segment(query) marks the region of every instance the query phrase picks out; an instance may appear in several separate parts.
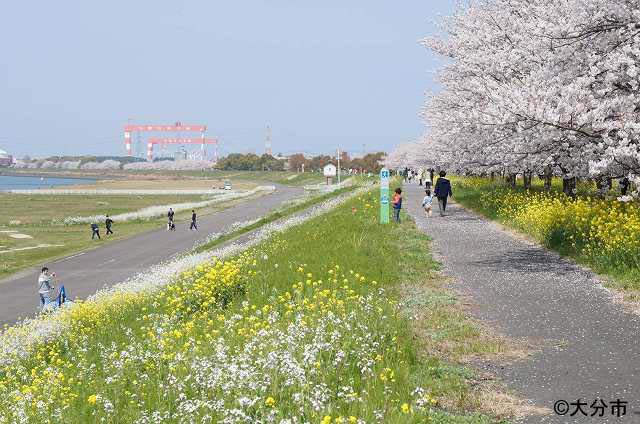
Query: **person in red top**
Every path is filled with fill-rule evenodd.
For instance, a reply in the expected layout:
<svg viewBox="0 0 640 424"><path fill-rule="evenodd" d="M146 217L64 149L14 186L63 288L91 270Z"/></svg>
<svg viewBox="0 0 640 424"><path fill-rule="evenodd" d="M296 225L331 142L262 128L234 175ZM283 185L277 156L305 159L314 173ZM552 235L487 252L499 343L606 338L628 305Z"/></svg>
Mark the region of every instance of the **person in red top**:
<svg viewBox="0 0 640 424"><path fill-rule="evenodd" d="M393 216L395 222L400 223L400 212L402 205L402 189L400 188L396 188L393 197L392 196Z"/></svg>

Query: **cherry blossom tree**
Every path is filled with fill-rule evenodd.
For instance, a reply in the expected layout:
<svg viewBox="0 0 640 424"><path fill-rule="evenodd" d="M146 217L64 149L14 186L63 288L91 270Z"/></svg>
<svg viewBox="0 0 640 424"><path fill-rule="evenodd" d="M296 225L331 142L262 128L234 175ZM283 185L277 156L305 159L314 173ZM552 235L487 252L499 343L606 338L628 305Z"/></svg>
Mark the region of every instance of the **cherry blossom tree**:
<svg viewBox="0 0 640 424"><path fill-rule="evenodd" d="M532 175L561 176L569 193L578 177L602 180L627 176L640 183L640 127L639 116L640 0L486 0L470 2L442 21L443 35L423 40L425 46L446 60L437 77L442 89L428 97L423 113L430 130L424 142L410 144L401 148L402 154L389 153L394 160L404 159L406 163L430 163L464 172L481 173L499 172L508 175L523 174L526 182Z"/></svg>

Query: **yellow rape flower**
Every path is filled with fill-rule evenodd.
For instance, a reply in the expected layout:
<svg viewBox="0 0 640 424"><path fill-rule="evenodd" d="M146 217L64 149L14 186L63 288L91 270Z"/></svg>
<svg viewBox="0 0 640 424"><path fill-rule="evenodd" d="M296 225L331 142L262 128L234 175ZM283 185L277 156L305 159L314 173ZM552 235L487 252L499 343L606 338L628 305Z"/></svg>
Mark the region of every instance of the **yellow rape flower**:
<svg viewBox="0 0 640 424"><path fill-rule="evenodd" d="M97 401L97 395L93 394L94 395L90 395L87 399L87 402L91 405L95 405Z"/></svg>

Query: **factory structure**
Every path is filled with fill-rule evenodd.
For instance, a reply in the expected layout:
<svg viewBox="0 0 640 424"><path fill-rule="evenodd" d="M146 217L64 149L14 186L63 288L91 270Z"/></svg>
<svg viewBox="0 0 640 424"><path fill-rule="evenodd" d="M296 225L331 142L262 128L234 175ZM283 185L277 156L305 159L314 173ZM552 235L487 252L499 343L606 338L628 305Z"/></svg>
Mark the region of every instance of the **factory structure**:
<svg viewBox="0 0 640 424"><path fill-rule="evenodd" d="M207 127L203 125L182 124L180 121L170 125L160 125L154 124L150 125L128 124L124 126L124 145L128 156L141 156L144 152L148 161L153 161L154 157L165 157L169 155L168 147L172 145L180 149L172 154L175 158L186 159L209 160L217 163L218 157L218 140L214 138L207 138L205 134ZM200 147L194 152L188 152L186 148L190 146ZM213 145L213 152L209 152L207 147Z"/></svg>
<svg viewBox="0 0 640 424"><path fill-rule="evenodd" d="M7 152L1 149L0 150L0 166L10 166L12 165L14 161L12 155L11 155Z"/></svg>

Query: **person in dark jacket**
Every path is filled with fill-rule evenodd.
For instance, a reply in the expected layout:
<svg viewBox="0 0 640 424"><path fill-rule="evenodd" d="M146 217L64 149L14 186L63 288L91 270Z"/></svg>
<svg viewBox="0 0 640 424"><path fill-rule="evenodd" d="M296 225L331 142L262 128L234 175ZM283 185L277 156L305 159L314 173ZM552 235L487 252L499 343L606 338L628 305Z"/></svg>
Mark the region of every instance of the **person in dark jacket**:
<svg viewBox="0 0 640 424"><path fill-rule="evenodd" d="M440 171L438 179L435 186L434 193L438 200L440 215L444 216L446 211L447 201L448 197L453 197L450 181L445 178L447 172L443 171Z"/></svg>
<svg viewBox="0 0 640 424"><path fill-rule="evenodd" d="M110 215L106 215L105 225L106 229L106 235L113 234L114 234L111 228L113 223L113 220L108 216Z"/></svg>
<svg viewBox="0 0 640 424"><path fill-rule="evenodd" d="M197 225L196 220L197 216L196 215L195 210L192 210L192 217L191 221L190 230L197 230Z"/></svg>
<svg viewBox="0 0 640 424"><path fill-rule="evenodd" d="M96 223L92 223L91 225L92 235L92 240L97 236L98 239L101 239L99 231L99 227Z"/></svg>

